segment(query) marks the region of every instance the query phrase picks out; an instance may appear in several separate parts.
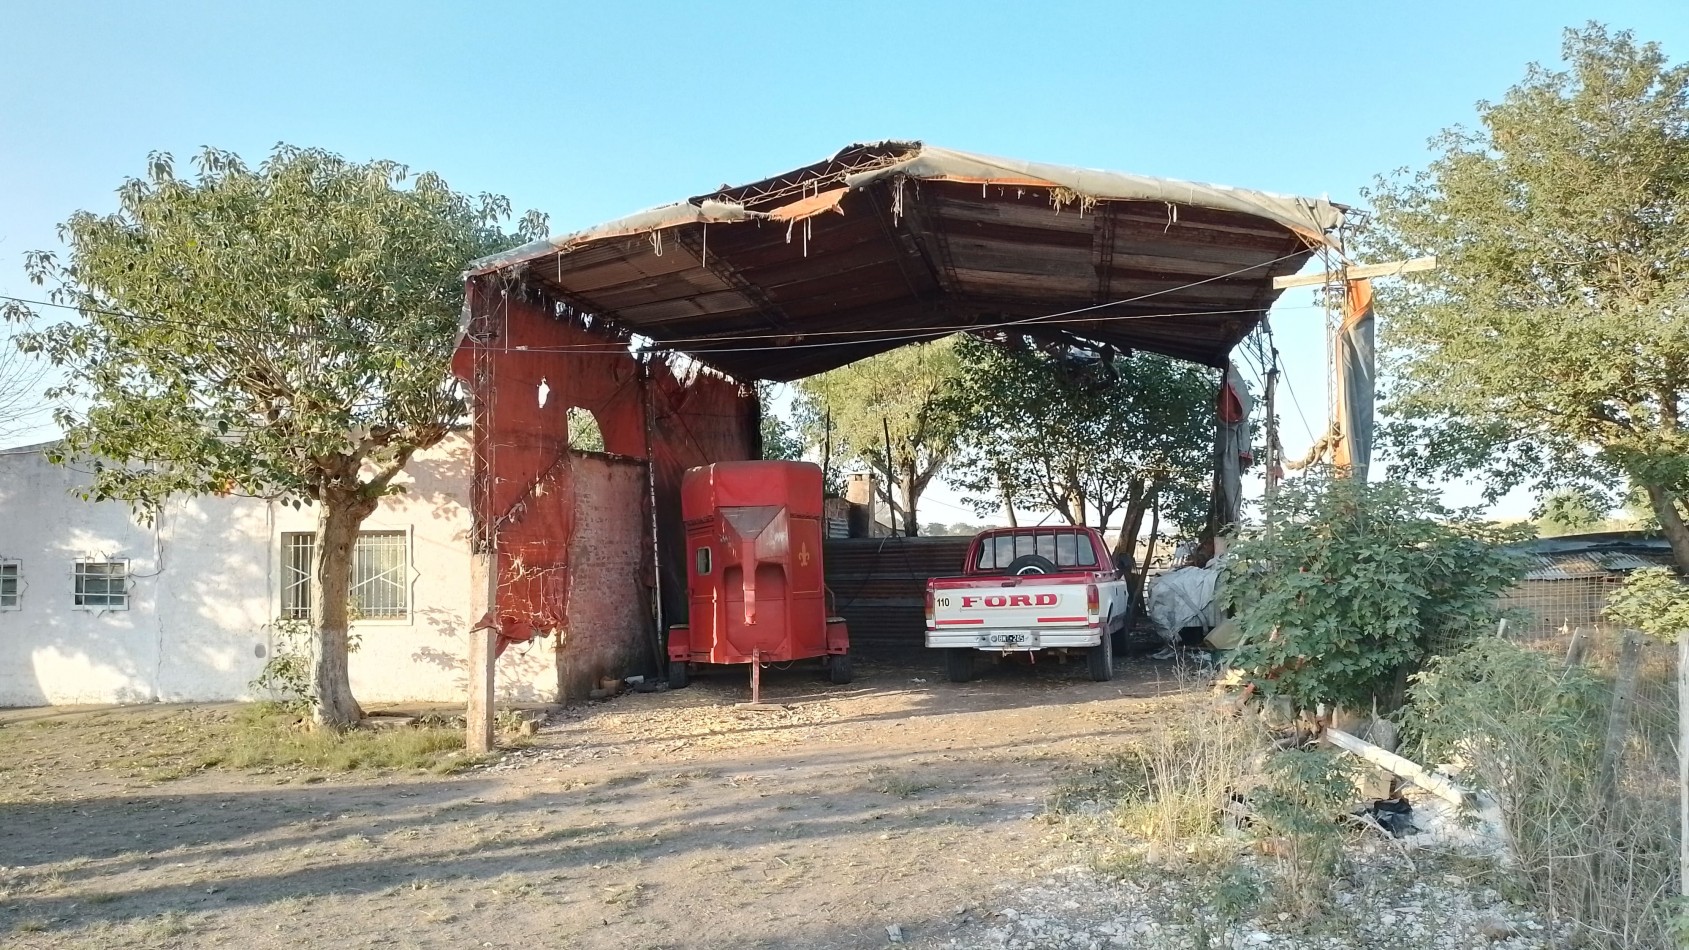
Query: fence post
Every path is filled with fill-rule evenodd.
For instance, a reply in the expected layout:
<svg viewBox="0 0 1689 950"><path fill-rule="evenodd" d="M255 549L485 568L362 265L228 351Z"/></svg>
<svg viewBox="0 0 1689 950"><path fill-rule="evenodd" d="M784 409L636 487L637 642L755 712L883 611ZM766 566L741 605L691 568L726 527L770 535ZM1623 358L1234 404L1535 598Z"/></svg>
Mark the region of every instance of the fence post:
<svg viewBox="0 0 1689 950"><path fill-rule="evenodd" d="M1617 786L1618 768L1629 726L1629 713L1636 694L1640 670L1643 637L1639 631L1627 628L1621 631L1621 644L1616 677L1601 760L1601 778L1609 794L1615 793Z"/></svg>
<svg viewBox="0 0 1689 950"><path fill-rule="evenodd" d="M1677 671L1679 738L1677 746L1679 789L1680 890L1682 896L1689 900L1689 630L1679 630L1678 635L1678 654Z"/></svg>

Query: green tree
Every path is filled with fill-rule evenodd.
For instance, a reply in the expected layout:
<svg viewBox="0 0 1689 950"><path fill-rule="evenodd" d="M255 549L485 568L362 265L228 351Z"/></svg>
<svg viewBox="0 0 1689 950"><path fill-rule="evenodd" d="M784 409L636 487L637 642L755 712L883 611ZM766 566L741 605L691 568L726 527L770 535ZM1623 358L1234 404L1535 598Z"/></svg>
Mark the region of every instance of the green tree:
<svg viewBox="0 0 1689 950"><path fill-rule="evenodd" d="M1519 580L1522 560L1503 544L1529 536L1529 527L1503 528L1478 520L1472 512L1446 509L1430 491L1392 482L1372 482L1312 474L1285 483L1261 526L1235 540L1221 594L1243 634L1234 662L1264 693L1288 697L1304 709L1322 702L1367 709L1374 697L1391 706L1418 665L1435 650L1458 647L1495 628L1497 596Z"/></svg>
<svg viewBox="0 0 1689 950"><path fill-rule="evenodd" d="M1541 515L1534 520L1541 537L1554 537L1600 530L1606 522L1607 510L1600 501L1592 499L1585 493L1570 489L1559 489L1549 495L1543 502Z"/></svg>
<svg viewBox="0 0 1689 950"><path fill-rule="evenodd" d="M762 459L800 461L804 450L804 444L796 428L776 411L774 404L774 385L766 382L759 382L756 386L760 411L760 426L762 449Z"/></svg>
<svg viewBox="0 0 1689 950"><path fill-rule="evenodd" d="M1689 65L1670 65L1658 45L1593 24L1565 34L1563 71L1533 66L1499 103L1480 103L1477 129L1452 128L1433 141L1438 155L1426 170L1381 181L1371 196L1377 214L1366 251L1383 259L1436 253L1440 267L1401 283L1384 301L1391 385L1385 409L1395 418L1382 435L1409 472L1445 476L1483 470L1493 495L1525 483L1544 493L1565 485L1605 491L1616 501L1626 486L1644 492L1682 571L1689 571L1689 405L1689 122Z"/></svg>
<svg viewBox="0 0 1689 950"><path fill-rule="evenodd" d="M0 443L10 441L40 422L46 421L47 413L42 393L47 387L46 364L21 348L15 334L8 332L0 341Z"/></svg>
<svg viewBox="0 0 1689 950"><path fill-rule="evenodd" d="M879 483L880 496L903 522L904 534L915 537L920 527L917 510L920 498L953 455L962 422L949 395L960 374L955 337L933 342L906 346L797 383L796 408L801 428L809 444L821 444L829 417L833 459L853 460L880 473L886 473L887 430L891 447L891 470L895 484Z"/></svg>
<svg viewBox="0 0 1689 950"><path fill-rule="evenodd" d="M1615 623L1638 630L1662 642L1674 643L1689 630L1689 587L1668 568L1657 567L1635 570L1629 574L1619 588L1609 598L1603 610L1604 615Z"/></svg>
<svg viewBox="0 0 1689 950"><path fill-rule="evenodd" d="M60 229L68 256L35 251L26 259L32 281L50 286L53 301L78 308L82 318L27 332L23 342L61 368L67 381L55 394L79 409L59 414L67 435L54 458L92 460L91 498L126 500L146 518L174 494L239 493L318 507L311 610L315 628L313 719L336 729L362 718L347 677L351 554L360 526L416 451L438 443L465 415L464 398L447 371L462 303L461 274L468 261L513 243L496 225L509 214L508 202L496 196L464 197L434 174L412 175L392 162L354 163L324 151L280 146L254 169L229 152L207 149L196 156L193 179L177 178L170 155L153 153L145 176L124 182L116 214L75 213ZM530 212L523 230L543 229L543 218Z"/></svg>
<svg viewBox="0 0 1689 950"><path fill-rule="evenodd" d="M970 494L968 501L982 517L1007 507L1054 510L1070 524L1091 524L1105 531L1116 513L1125 510L1119 551L1130 555L1144 511L1157 500L1169 519L1189 529L1200 525L1207 514L1213 467L1215 377L1211 369L1149 353L1106 356L1046 351L1019 337L995 343L968 338L957 345L964 372L951 397L957 414L965 417L950 480Z"/></svg>

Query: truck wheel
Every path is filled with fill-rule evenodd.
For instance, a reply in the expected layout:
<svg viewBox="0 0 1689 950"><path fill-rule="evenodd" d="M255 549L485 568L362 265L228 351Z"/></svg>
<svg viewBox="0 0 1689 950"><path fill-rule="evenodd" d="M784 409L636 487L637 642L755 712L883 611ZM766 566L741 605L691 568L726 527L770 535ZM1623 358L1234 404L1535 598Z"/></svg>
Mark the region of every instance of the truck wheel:
<svg viewBox="0 0 1689 950"><path fill-rule="evenodd" d="M833 654L828 661L828 669L829 679L832 684L839 685L849 684L853 678L852 664L848 654Z"/></svg>
<svg viewBox="0 0 1689 950"><path fill-rule="evenodd" d="M948 679L952 682L960 683L969 681L974 677L975 659L975 651L970 648L954 648L946 650L946 664Z"/></svg>
<svg viewBox="0 0 1689 950"><path fill-rule="evenodd" d="M1112 637L1106 634L1100 638L1099 644L1088 649L1087 653L1090 678L1094 681L1103 682L1110 681L1113 676L1113 644Z"/></svg>
<svg viewBox="0 0 1689 950"><path fill-rule="evenodd" d="M1057 566L1048 559L1036 554L1028 554L1015 558L1005 569L1007 574L1016 576L1042 574L1052 574L1057 573Z"/></svg>
<svg viewBox="0 0 1689 950"><path fill-rule="evenodd" d="M689 663L684 661L670 660L668 667L668 684L671 689L682 689L688 687L690 680Z"/></svg>

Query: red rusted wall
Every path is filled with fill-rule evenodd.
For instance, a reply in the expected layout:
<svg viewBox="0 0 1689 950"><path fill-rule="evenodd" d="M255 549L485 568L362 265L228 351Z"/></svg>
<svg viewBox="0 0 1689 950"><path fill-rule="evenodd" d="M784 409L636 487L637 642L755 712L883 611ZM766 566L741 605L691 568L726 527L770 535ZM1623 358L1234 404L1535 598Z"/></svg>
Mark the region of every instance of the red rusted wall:
<svg viewBox="0 0 1689 950"><path fill-rule="evenodd" d="M452 365L473 394L475 468L473 500L476 550L495 552L496 581L493 606L481 623L497 624L506 640L523 640L575 626L569 621L594 616L617 618L592 649L608 663L626 644L649 655L650 530L645 499L633 514L624 504L593 513L594 545L618 538L637 555L626 586L599 579L577 586L584 547L570 551L585 508L605 489L603 470L572 464L567 442L567 409L578 405L594 413L608 453L642 461L647 455L646 413L652 420L649 442L654 457L666 624L684 621L684 533L679 510L679 484L686 469L697 465L756 457L759 451L755 395L747 386L708 372L679 372L661 358L644 366L617 341L557 316L549 303L520 296L521 285L506 288L490 277L468 283L469 327ZM643 593L638 629L624 609L636 582ZM548 391L543 407L539 398L542 381Z"/></svg>

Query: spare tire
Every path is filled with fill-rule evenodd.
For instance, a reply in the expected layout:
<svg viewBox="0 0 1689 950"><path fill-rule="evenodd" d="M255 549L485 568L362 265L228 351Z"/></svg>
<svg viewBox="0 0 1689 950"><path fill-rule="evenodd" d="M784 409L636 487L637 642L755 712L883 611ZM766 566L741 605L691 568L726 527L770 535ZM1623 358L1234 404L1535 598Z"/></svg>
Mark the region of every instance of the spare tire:
<svg viewBox="0 0 1689 950"><path fill-rule="evenodd" d="M1013 575L1050 574L1058 573L1056 565L1046 558L1035 554L1028 554L1016 558L1006 567L1006 573Z"/></svg>

